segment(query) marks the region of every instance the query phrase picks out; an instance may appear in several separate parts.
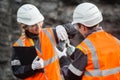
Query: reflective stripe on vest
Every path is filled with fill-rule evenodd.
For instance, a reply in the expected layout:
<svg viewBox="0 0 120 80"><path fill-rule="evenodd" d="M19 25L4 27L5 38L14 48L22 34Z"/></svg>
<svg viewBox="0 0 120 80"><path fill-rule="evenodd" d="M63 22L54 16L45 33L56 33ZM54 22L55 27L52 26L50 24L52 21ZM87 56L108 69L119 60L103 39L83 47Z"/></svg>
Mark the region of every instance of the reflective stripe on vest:
<svg viewBox="0 0 120 80"><path fill-rule="evenodd" d="M53 48L55 45L54 41L52 37L48 31L47 30L43 30L44 34L45 32L46 34L50 39L50 40L52 43Z"/></svg>
<svg viewBox="0 0 120 80"><path fill-rule="evenodd" d="M19 40L17 41L19 46L24 46L24 44L23 44L21 39L17 39Z"/></svg>
<svg viewBox="0 0 120 80"><path fill-rule="evenodd" d="M81 71L73 66L71 63L69 66L69 70L73 73L78 76L82 75L83 71Z"/></svg>
<svg viewBox="0 0 120 80"><path fill-rule="evenodd" d="M119 73L120 71L120 67L118 67L116 68L104 70L99 70L101 69L90 71L85 71L85 75L90 76L106 76L111 75L117 73Z"/></svg>
<svg viewBox="0 0 120 80"><path fill-rule="evenodd" d="M38 50L41 55L42 53L41 46L40 39L38 39L35 44L34 44L36 49ZM39 44L39 45L38 46L38 44Z"/></svg>
<svg viewBox="0 0 120 80"><path fill-rule="evenodd" d="M21 38L20 38L17 40L18 45L21 46L27 46L23 43L23 39ZM32 39L28 38L27 39L31 44L31 46L35 44L34 43ZM25 40L24 39L24 41L25 41Z"/></svg>
<svg viewBox="0 0 120 80"><path fill-rule="evenodd" d="M84 42L89 48L91 52L93 64L94 65L94 69L99 69L98 58L96 51L96 49L89 39L85 39Z"/></svg>
<svg viewBox="0 0 120 80"><path fill-rule="evenodd" d="M54 55L56 56L54 56L50 59L45 61L44 64L46 66L52 63L56 60L57 60L57 54ZM54 48L55 44L53 39L49 32L47 30L43 30L43 31L49 38L51 42L54 49L54 50L55 52L55 48Z"/></svg>
<svg viewBox="0 0 120 80"><path fill-rule="evenodd" d="M98 57L96 51L96 49L92 43L89 39L85 39L84 42L89 48L92 56L93 66L94 64L94 70L86 71L85 71L84 75L91 76L106 76L118 73L120 72L120 67L112 68L113 69L100 70L100 67L98 61Z"/></svg>
<svg viewBox="0 0 120 80"><path fill-rule="evenodd" d="M44 66L46 66L52 63L56 60L57 60L57 55L54 56L48 60L45 60L44 62Z"/></svg>

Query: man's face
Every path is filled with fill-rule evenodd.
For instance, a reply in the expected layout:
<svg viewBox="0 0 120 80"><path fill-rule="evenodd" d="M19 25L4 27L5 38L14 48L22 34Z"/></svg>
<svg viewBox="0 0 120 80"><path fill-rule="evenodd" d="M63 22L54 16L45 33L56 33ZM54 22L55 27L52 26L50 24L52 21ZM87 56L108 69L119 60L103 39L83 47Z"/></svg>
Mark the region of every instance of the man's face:
<svg viewBox="0 0 120 80"><path fill-rule="evenodd" d="M27 26L26 30L27 30L32 33L35 34L39 34L39 33L42 28L43 22L40 22L34 25L28 26Z"/></svg>

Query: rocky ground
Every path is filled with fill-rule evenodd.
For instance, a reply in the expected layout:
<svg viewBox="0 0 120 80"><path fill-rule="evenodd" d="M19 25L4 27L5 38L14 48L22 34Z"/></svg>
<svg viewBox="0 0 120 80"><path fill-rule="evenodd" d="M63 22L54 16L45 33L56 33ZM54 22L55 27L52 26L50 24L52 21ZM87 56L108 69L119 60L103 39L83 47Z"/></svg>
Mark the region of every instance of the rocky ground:
<svg viewBox="0 0 120 80"><path fill-rule="evenodd" d="M17 23L16 22L16 12L18 8L19 8L21 4L26 3L31 3L35 5L39 8L41 12L45 17L45 23L44 27L46 26L50 26L54 27L58 25L59 24L64 24L72 21L72 14L75 7L80 3L85 1L90 2L91 2L91 0L55 0L0 0L0 80L19 80L13 76L10 65L11 54L12 54L11 46L14 41L16 41L20 34L20 31ZM101 24L105 30L115 36L120 39L120 0L108 1L110 0L92 0L92 4L93 3L94 3L99 7L103 14L104 20ZM77 45L81 40L79 41L80 38L83 38L79 35L76 35L74 39L72 40L71 40L74 45Z"/></svg>

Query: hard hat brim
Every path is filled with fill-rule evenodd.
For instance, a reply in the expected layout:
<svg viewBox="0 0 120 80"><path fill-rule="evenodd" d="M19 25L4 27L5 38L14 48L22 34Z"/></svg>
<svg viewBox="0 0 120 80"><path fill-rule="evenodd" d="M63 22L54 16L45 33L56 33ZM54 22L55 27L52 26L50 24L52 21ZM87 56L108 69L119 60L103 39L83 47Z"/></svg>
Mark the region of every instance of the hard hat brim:
<svg viewBox="0 0 120 80"><path fill-rule="evenodd" d="M33 25L39 23L37 22L42 22L44 19L44 17L37 17L39 18L34 18L36 19L29 21L31 20L24 19L24 20L20 18L17 18L17 22L22 23L28 25Z"/></svg>

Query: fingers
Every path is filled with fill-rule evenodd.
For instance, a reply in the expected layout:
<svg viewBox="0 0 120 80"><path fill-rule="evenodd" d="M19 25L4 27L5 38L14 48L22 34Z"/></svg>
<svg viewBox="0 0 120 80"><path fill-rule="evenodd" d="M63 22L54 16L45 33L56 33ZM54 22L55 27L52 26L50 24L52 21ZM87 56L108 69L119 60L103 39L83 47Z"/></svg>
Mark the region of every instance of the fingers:
<svg viewBox="0 0 120 80"><path fill-rule="evenodd" d="M33 70L40 69L44 67L44 62L42 58L40 59L38 58L38 56L34 60L32 64L32 68ZM39 59L39 60L38 59Z"/></svg>
<svg viewBox="0 0 120 80"><path fill-rule="evenodd" d="M61 40L67 40L68 38L68 36L65 31L63 31L59 34L61 34Z"/></svg>
<svg viewBox="0 0 120 80"><path fill-rule="evenodd" d="M58 25L56 28L56 32L58 37L58 39L63 40L69 39L68 38L68 37L67 33L65 29L62 25Z"/></svg>

